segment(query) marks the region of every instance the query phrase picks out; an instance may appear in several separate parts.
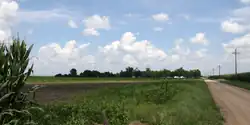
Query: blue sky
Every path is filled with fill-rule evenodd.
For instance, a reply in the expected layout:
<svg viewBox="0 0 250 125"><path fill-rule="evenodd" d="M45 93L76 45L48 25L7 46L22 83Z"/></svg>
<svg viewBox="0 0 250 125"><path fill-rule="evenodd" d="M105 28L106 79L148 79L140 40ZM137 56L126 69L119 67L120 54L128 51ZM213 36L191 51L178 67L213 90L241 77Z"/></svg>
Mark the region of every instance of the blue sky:
<svg viewBox="0 0 250 125"><path fill-rule="evenodd" d="M14 6L13 1L9 0L1 0L0 5L4 8L3 2L7 3L8 7L14 9L0 9L0 19L4 20L6 26L0 27L0 31L7 32L11 31L11 33L4 36L12 35L19 31L21 37L25 37L29 44L35 44L32 54L40 59L34 61L35 65L35 74L40 75L48 75L59 72L67 73L70 68L76 67L81 71L87 69L97 69L102 71L111 70L115 72L120 70L129 65L143 69L147 67L154 69L159 69L164 68L173 69L182 66L187 69L196 68L200 68L204 74L207 74L220 63L224 69L223 73L229 73L233 72L233 57L230 53L234 47L247 47L240 51L248 53L248 43L239 41L249 39L248 34L250 30L249 15L250 11L250 0L244 0L181 0L108 0L104 1L98 0L44 0L40 1L34 0L21 0L15 3L18 7ZM247 71L248 55L242 55L242 63L240 71ZM15 15L11 15L5 14L9 11ZM64 44L70 43L68 49ZM150 45L146 42L142 42L142 40L149 41ZM88 46L81 49L80 45ZM119 41L117 47L114 41ZM10 24L5 22L12 22ZM225 43L224 47L222 43ZM230 48L229 46L235 46Z"/></svg>

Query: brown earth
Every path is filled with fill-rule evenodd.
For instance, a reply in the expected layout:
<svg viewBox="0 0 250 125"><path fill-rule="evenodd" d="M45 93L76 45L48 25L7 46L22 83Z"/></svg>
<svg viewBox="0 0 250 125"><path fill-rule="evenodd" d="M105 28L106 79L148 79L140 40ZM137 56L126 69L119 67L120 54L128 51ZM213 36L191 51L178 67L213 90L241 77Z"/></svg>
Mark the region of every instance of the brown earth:
<svg viewBox="0 0 250 125"><path fill-rule="evenodd" d="M74 95L83 94L87 91L100 88L111 87L117 87L126 85L131 84L146 84L149 82L121 82L117 83L111 82L110 83L107 82L103 83L81 83L83 84L77 83L71 83L67 84L63 83L63 84L58 83L52 84L38 84L45 86L41 88L35 93L35 98L38 102L43 104L45 103L49 103L55 101L61 101L70 100ZM28 84L24 86L24 90L26 90L30 88L36 84Z"/></svg>
<svg viewBox="0 0 250 125"><path fill-rule="evenodd" d="M228 84L219 83L218 81L210 80L205 80L212 95L215 101L219 107L220 108L225 120L225 125L250 125L250 92L244 89L233 86L227 85Z"/></svg>

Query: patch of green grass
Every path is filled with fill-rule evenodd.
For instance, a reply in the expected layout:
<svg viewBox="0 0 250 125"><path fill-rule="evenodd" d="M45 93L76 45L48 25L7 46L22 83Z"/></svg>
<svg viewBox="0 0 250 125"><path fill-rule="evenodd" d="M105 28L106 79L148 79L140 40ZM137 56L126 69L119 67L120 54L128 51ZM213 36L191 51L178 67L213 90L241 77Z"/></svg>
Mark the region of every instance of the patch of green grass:
<svg viewBox="0 0 250 125"><path fill-rule="evenodd" d="M172 80L167 83L166 82L160 83L152 83L136 85L127 85L123 87L113 88L106 88L88 92L86 95L77 95L72 101L66 102L56 102L53 104L44 105L45 112L43 113L39 112L34 118L38 123L40 125L92 125L93 122L102 123L103 121L102 111L105 111L110 125L127 125L130 121L139 120L148 123L151 125L222 125L222 117L214 102L204 81L200 80Z"/></svg>
<svg viewBox="0 0 250 125"><path fill-rule="evenodd" d="M220 80L220 82L228 84L242 88L244 88L250 90L250 83L248 82L237 81L227 80Z"/></svg>
<svg viewBox="0 0 250 125"><path fill-rule="evenodd" d="M107 82L138 82L136 81L140 82L155 81L159 81L159 79L147 78L122 78L118 77L108 78L90 78L74 77L61 77L45 76L32 76L26 81L29 83L90 83Z"/></svg>

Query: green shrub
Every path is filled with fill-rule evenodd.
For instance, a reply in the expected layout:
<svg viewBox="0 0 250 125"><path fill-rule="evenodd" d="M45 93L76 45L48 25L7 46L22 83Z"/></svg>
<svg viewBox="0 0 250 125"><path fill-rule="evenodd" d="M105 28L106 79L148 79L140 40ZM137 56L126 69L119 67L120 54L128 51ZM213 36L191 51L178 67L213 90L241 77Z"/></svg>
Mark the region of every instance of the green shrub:
<svg viewBox="0 0 250 125"><path fill-rule="evenodd" d="M0 123L1 125L10 124L16 124L20 125L25 124L33 124L32 118L32 114L29 112L32 110L42 110L39 108L32 105L36 103L34 101L28 98L30 93L32 93L37 89L40 87L36 86L32 88L32 89L27 92L22 92L21 90L25 83L25 82L32 72L33 66L33 65L29 68L28 69L29 61L29 56L33 45L31 46L27 49L27 47L25 43L25 41L20 41L19 37L18 39L13 39L13 43L10 46L3 44L0 45Z"/></svg>

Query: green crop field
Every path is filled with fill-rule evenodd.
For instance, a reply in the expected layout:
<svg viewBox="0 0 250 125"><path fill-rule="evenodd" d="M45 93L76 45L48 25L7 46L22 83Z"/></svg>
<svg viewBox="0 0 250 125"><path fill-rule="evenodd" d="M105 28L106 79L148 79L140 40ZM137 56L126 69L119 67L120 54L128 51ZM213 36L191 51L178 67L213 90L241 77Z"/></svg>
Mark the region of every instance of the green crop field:
<svg viewBox="0 0 250 125"><path fill-rule="evenodd" d="M161 79L145 78L122 78L118 77L110 78L89 78L73 77L61 77L45 76L32 76L26 81L29 83L93 83L98 82L96 83L105 82L147 82L154 81L158 81Z"/></svg>
<svg viewBox="0 0 250 125"><path fill-rule="evenodd" d="M109 125L127 125L132 121L138 120L144 123L148 123L150 125L222 125L223 120L221 115L213 100L207 87L203 80L172 80L168 82L152 83L133 85L127 85L122 87L112 88L104 88L91 91L88 92L83 95L75 95L72 100L51 103L43 106L45 112L37 112L35 116L33 116L35 122L38 122L39 125L93 125L93 122L99 123L103 123L103 118L102 112L105 112Z"/></svg>

